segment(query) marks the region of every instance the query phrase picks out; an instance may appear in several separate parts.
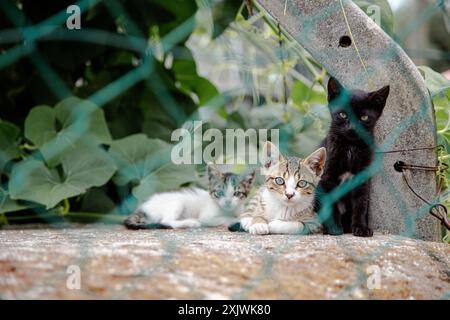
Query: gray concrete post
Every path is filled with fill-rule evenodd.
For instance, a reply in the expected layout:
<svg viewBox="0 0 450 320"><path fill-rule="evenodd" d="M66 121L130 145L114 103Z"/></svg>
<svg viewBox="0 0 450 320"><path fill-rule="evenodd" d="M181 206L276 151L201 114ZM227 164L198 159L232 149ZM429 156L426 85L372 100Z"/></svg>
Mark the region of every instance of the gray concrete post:
<svg viewBox="0 0 450 320"><path fill-rule="evenodd" d="M401 48L373 21L351 1L347 0L257 0L261 7L278 22L285 31L302 46L335 77L348 87L366 90L373 90L389 84L391 91L384 113L376 128L376 139L378 146L384 150L393 150L432 147L436 145L434 112L426 86L417 68ZM371 225L375 230L404 235L426 240L439 240L439 222L428 214L428 207L410 191L399 173L394 170L393 165L397 161L426 166L434 166L438 163L435 149L384 154L383 169L372 178L370 203ZM406 173L415 190L424 198L430 200L436 197L436 181L434 172L411 171ZM352 44L346 47L341 44L350 38Z"/></svg>

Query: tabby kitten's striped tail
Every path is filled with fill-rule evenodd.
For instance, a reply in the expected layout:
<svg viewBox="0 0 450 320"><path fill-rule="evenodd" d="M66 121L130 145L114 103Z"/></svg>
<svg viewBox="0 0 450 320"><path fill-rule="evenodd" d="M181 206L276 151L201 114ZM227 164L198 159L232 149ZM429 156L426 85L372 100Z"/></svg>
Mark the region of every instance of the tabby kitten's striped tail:
<svg viewBox="0 0 450 320"><path fill-rule="evenodd" d="M137 212L132 215L123 221L126 228L133 230L146 229L165 229L170 228L166 226L158 223L149 223L146 216L143 212Z"/></svg>
<svg viewBox="0 0 450 320"><path fill-rule="evenodd" d="M141 212L137 212L132 215L126 219L124 221L124 225L129 229L136 230L141 229L145 229L145 226L147 223L145 214Z"/></svg>

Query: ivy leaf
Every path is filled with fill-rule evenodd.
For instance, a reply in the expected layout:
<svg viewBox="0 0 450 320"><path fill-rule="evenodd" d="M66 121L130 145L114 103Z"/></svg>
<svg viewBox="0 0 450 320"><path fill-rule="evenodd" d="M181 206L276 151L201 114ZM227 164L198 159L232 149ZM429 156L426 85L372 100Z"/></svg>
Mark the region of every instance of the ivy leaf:
<svg viewBox="0 0 450 320"><path fill-rule="evenodd" d="M202 106L207 104L217 107L223 106L225 102L222 96L214 85L208 80L198 75L195 62L189 50L186 48L183 50L178 50L174 61L173 62L172 68L175 78L179 85L178 88L193 98L197 105ZM182 51L182 54L179 52Z"/></svg>
<svg viewBox="0 0 450 320"><path fill-rule="evenodd" d="M116 163L118 170L114 178L115 183L119 185L124 185L128 183L134 184L132 191L133 195L140 201L144 200L154 192L166 191L180 186L186 183L194 181L197 179L193 165L176 165L171 160L171 155L172 145L161 140L157 139L149 139L145 134L136 134L112 142L111 147L109 151Z"/></svg>
<svg viewBox="0 0 450 320"><path fill-rule="evenodd" d="M224 32L231 22L235 20L238 12L244 0L222 0L218 1L210 0L213 4L212 11L214 23L213 39L217 38Z"/></svg>
<svg viewBox="0 0 450 320"><path fill-rule="evenodd" d="M381 23L380 27L388 34L392 36L394 33L394 16L390 5L387 0L353 0L354 3L361 8L364 13L370 17L374 16L378 12L380 13L380 17Z"/></svg>
<svg viewBox="0 0 450 320"><path fill-rule="evenodd" d="M19 139L20 129L15 125L5 121L0 121L0 172L3 171L5 166L10 160L18 158L21 154L19 146Z"/></svg>
<svg viewBox="0 0 450 320"><path fill-rule="evenodd" d="M444 103L450 101L450 80L446 79L443 75L426 66L418 66L419 69L426 82L426 85L433 99L437 97L442 96L439 98L445 98Z"/></svg>
<svg viewBox="0 0 450 320"><path fill-rule="evenodd" d="M115 204L113 201L106 193L102 188L90 188L83 197L81 208L81 212L85 212L108 213L114 210Z"/></svg>
<svg viewBox="0 0 450 320"><path fill-rule="evenodd" d="M57 163L67 152L76 149L80 140L96 145L103 143L110 143L111 137L104 116L103 110L99 108L92 102L74 97L70 97L58 103L54 108L47 106L37 106L31 110L25 121L25 137L39 147L41 152L48 163L53 164Z"/></svg>
<svg viewBox="0 0 450 320"><path fill-rule="evenodd" d="M169 33L184 23L182 31L189 35L192 32L195 26L195 22L193 18L196 12L197 8L195 1L189 0L173 0L169 1L165 0L150 0L146 1L138 0L127 0L126 5L127 16L135 23L140 31L147 31L153 26L158 26L160 35L163 36ZM127 34L135 35L139 35L140 33L132 27L129 21L123 19L122 23L122 27L126 30ZM184 42L185 38L181 38L181 42Z"/></svg>
<svg viewBox="0 0 450 320"><path fill-rule="evenodd" d="M87 189L105 184L113 175L116 170L116 168L108 153L100 148L86 147L82 147L66 153L60 163L60 168L50 168L42 161L32 158L27 159L17 164L13 167L9 184L9 190L11 199L16 199L32 201L45 205L47 209L51 208L64 199L79 195L85 193Z"/></svg>
<svg viewBox="0 0 450 320"><path fill-rule="evenodd" d="M152 138L160 138L170 142L171 132L178 128L190 118L194 112L198 109L191 96L176 86L177 82L174 72L165 68L161 63L155 63L155 71L148 82L152 82L154 85L145 88L140 96L139 107L142 111L144 119L142 131Z"/></svg>
<svg viewBox="0 0 450 320"><path fill-rule="evenodd" d="M315 87L309 88L307 85L300 81L295 81L292 87L291 94L292 102L304 111L305 111L303 107L305 103L325 105L327 104L327 97L325 91L318 91Z"/></svg>
<svg viewBox="0 0 450 320"><path fill-rule="evenodd" d="M21 204L16 201L13 201L10 197L8 191L0 187L0 213L6 213L18 211L26 209L31 207L29 205Z"/></svg>

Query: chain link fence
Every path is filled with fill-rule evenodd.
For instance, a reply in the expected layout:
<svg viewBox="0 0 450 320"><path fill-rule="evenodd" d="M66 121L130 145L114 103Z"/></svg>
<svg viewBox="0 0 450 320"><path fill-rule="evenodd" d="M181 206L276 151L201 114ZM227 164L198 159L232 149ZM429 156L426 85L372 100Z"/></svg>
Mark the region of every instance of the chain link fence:
<svg viewBox="0 0 450 320"><path fill-rule="evenodd" d="M201 128L237 129L278 129L282 152L304 156L311 152L325 135L329 123L325 86L326 71L306 50L282 32L282 28L255 3L234 1L149 1L89 0L57 5L27 2L10 0L0 2L0 10L5 22L0 25L0 75L2 86L0 124L0 220L5 229L21 229L19 223L42 222L55 226L66 226L65 222L119 223L151 194L190 185L205 185L202 180L205 162L177 166L170 159L173 146L171 135L178 127L194 133L195 121L202 121ZM69 272L70 284L77 288L77 274L81 273L83 282L88 276L84 270L94 270L93 257L107 255L102 249L110 246L112 255L117 249L118 260L137 256L136 265L130 267L130 273L117 269L106 262L97 266L111 269L126 278L126 283L113 282L121 288L107 294L108 299L129 297L149 279L154 279L151 285L156 286L162 271L169 274L183 269L179 261L196 261L196 254L216 268L213 261L200 253L202 246L216 249L224 253L241 248L259 267L258 272L250 272L246 281L238 281L238 289L223 295L215 294L213 288L208 293L185 273L180 274L159 291L161 297L170 297L170 283L183 285L187 297L244 299L254 297L253 289L269 281L280 282L290 266L279 267L287 253L299 251L302 243L308 248L331 245L316 235L307 240L296 236L270 236L264 239L246 234L229 234L223 230L151 230L132 234L118 227L89 227L61 229L57 232L59 241L66 244L74 255L62 256L60 266L77 266ZM343 282L334 298L358 298L358 288L369 286L370 270L390 252L405 249L413 256L414 247L430 257L441 274L437 275L443 283L438 298L449 299L448 249L435 250L424 243L412 244L398 236L381 236L379 240L359 240L371 249L365 253L357 243L357 239L333 238L332 242L342 255L355 262L351 282ZM435 105L437 121L439 163L430 170L438 172L439 194L435 199L426 199L416 212L404 212L404 237L415 237L417 220L429 214L430 206L449 202L447 165L449 146L449 86L436 72L426 70L425 77ZM329 206L375 174L384 175L380 171L383 153L378 153L373 164L350 182L338 187L329 199ZM446 1L435 1L403 30L395 35L399 44L428 20L447 11ZM422 110L403 122L388 138L388 145L394 145L401 132L420 119L429 110ZM380 25L388 29L392 13L375 5L372 18L381 20ZM138 264L147 251L163 251L156 263ZM50 274L39 279L40 287L62 286ZM4 243L6 250L0 256L5 263L14 256L12 240ZM8 288L8 271L1 271L4 291L1 298L15 297ZM40 254L52 247L52 240L42 239L43 248L39 249L39 241L30 243ZM278 298L292 299L298 297L291 289L280 288ZM83 290L87 298L102 298L101 290ZM445 206L435 206L434 213L443 220ZM137 255L138 241L148 244ZM19 230L17 234L3 237L20 241ZM394 185L387 183L390 193L397 194ZM418 170L403 163L401 170ZM243 170L243 165L231 165L233 170ZM51 232L45 230L42 235L52 237ZM64 246L54 251L64 253ZM187 255L186 246L194 250ZM199 269L207 275L208 269Z"/></svg>

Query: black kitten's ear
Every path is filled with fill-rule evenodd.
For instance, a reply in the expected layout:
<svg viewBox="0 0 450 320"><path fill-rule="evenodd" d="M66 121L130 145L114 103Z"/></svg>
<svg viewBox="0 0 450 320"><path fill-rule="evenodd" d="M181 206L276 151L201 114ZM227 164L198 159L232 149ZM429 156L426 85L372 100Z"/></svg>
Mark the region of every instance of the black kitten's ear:
<svg viewBox="0 0 450 320"><path fill-rule="evenodd" d="M334 99L339 97L339 96L343 91L343 87L334 77L330 77L330 78L328 82L328 101L334 100Z"/></svg>
<svg viewBox="0 0 450 320"><path fill-rule="evenodd" d="M390 86L389 85L384 87L377 91L372 92L369 94L369 98L373 106L381 112L384 108L386 104L387 99L389 95L390 90Z"/></svg>

